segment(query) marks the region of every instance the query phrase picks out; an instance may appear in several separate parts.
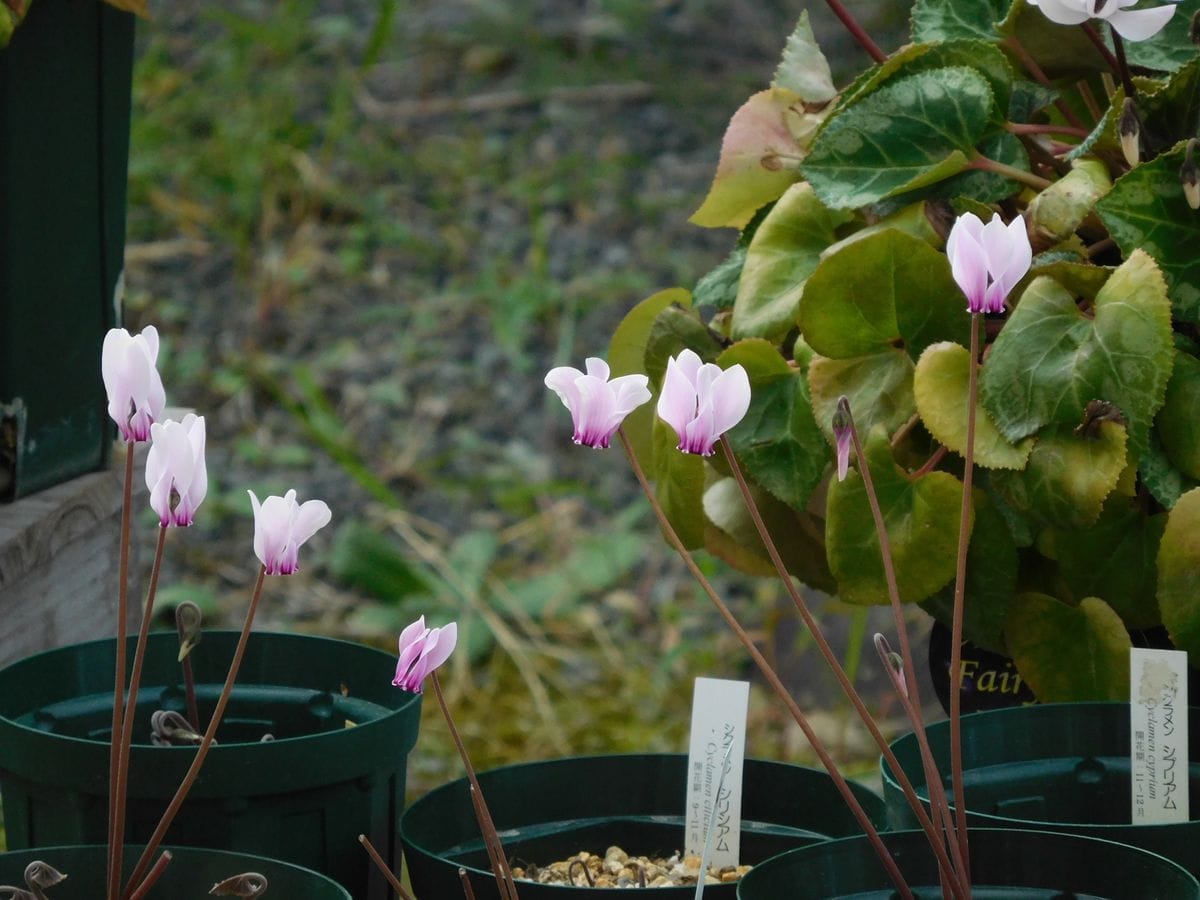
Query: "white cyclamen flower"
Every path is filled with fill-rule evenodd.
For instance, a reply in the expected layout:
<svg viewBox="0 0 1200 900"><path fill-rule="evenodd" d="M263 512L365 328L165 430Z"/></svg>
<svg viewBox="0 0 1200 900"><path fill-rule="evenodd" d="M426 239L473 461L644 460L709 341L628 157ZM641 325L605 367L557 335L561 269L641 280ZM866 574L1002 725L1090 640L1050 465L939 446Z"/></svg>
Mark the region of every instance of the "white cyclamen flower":
<svg viewBox="0 0 1200 900"><path fill-rule="evenodd" d="M1128 9L1139 0L1027 0L1030 4L1039 8L1048 19L1058 24L1069 25L1081 24L1091 19L1106 20L1122 38L1132 41L1142 41L1155 35L1164 27L1175 11L1174 0L1170 4L1143 9Z"/></svg>

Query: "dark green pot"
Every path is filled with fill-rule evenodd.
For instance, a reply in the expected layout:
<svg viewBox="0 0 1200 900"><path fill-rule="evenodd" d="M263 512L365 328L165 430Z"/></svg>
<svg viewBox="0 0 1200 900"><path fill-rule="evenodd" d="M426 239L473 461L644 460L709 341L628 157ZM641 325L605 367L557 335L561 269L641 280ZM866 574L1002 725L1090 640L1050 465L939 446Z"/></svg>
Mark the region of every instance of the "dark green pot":
<svg viewBox="0 0 1200 900"><path fill-rule="evenodd" d="M1086 835L1132 845L1169 857L1200 876L1200 821L1165 825L1130 825L1129 708L1127 703L1075 703L1035 705L976 713L962 718L964 781L970 826L1050 830ZM892 743L895 755L923 800L928 797L916 739L911 733ZM884 764L882 774L889 826L908 829L916 824L891 771ZM948 722L939 722L926 729L934 755L949 789L950 777ZM1188 778L1192 798L1200 799L1200 761L1200 709L1192 709L1189 740L1193 755Z"/></svg>
<svg viewBox="0 0 1200 900"><path fill-rule="evenodd" d="M614 844L635 855L682 850L687 756L658 754L582 757L517 765L480 773L479 780L509 860L547 864L584 850L601 853ZM744 768L741 849L742 862L757 863L783 851L833 837L859 833L857 824L825 772L781 763L747 760ZM465 778L437 788L405 810L400 827L410 879L418 900L462 897L458 868L466 867L478 900L498 898L469 797ZM564 893L586 892L591 889L521 882L517 885L522 900L563 898ZM875 821L883 814L878 796L855 784L854 792ZM671 900L694 897L695 887L654 888L652 897ZM733 899L735 885L707 886L704 896L710 900Z"/></svg>
<svg viewBox="0 0 1200 900"><path fill-rule="evenodd" d="M200 900L208 897L212 885L238 874L256 872L268 878L268 895L293 900L349 900L350 895L343 887L324 875L300 866L260 856L208 849L171 846L172 859L148 895L148 900ZM0 853L0 884L24 887L23 873L27 864L37 859L46 862L68 877L52 888L47 892L53 900L95 900L104 896L107 867L107 847L103 845L72 845L48 847ZM130 873L143 846L126 846L124 855L126 876Z"/></svg>
<svg viewBox="0 0 1200 900"><path fill-rule="evenodd" d="M1200 884L1187 870L1166 858L1127 845L1075 835L1011 829L971 829L970 834L970 865L973 879L972 900L1193 900L1200 897ZM891 881L865 836L824 843L781 854L756 867L744 877L736 892L739 900L891 900L897 896ZM936 862L922 831L884 832L881 837L918 900L941 900Z"/></svg>
<svg viewBox="0 0 1200 900"><path fill-rule="evenodd" d="M250 852L310 866L344 884L357 899L384 900L390 891L356 840L364 832L394 867L400 863L397 823L405 797L406 756L416 743L421 698L392 687L395 657L370 647L319 637L255 632L252 637L215 745L166 839L188 845ZM9 848L105 842L114 641L109 639L43 652L0 670L0 784ZM146 841L194 757L194 747L165 748L149 745L149 716L154 709L186 710L174 632L151 634L137 708L130 765L127 840ZM192 653L204 721L215 703L237 640L237 632L213 630ZM269 731L276 740L258 742ZM134 640L127 647L131 665Z"/></svg>
<svg viewBox="0 0 1200 900"><path fill-rule="evenodd" d="M134 32L134 16L102 3L67 0L35 0L8 47L0 51L0 416L12 445L0 448L0 500L19 497L104 466L113 437L100 371L103 335L121 319L115 295L123 268Z"/></svg>

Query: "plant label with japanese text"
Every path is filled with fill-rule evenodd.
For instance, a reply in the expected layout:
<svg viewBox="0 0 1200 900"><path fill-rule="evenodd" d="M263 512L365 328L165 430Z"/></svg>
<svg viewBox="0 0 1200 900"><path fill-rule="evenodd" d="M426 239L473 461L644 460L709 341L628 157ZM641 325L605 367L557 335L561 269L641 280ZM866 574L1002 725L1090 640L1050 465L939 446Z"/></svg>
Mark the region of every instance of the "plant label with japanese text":
<svg viewBox="0 0 1200 900"><path fill-rule="evenodd" d="M1130 652L1131 678L1130 728L1131 736L1131 816L1133 824L1156 824L1189 821L1189 777L1187 653L1182 651L1132 648Z"/></svg>
<svg viewBox="0 0 1200 900"><path fill-rule="evenodd" d="M687 855L703 856L710 821L714 832L710 844L708 860L711 867L737 866L740 847L740 827L745 735L749 690L749 682L703 678L697 678L695 682L687 775L685 822L685 850Z"/></svg>

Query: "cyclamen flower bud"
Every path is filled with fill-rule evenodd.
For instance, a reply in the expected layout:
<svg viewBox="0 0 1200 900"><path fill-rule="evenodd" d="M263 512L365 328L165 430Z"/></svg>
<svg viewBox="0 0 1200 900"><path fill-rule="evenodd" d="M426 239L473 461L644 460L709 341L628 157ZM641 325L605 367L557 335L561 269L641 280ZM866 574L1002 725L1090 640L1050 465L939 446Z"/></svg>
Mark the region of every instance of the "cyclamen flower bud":
<svg viewBox="0 0 1200 900"><path fill-rule="evenodd" d="M1180 179L1185 197L1189 205L1193 210L1200 209L1200 180L1196 164L1194 160L1194 150L1197 143L1197 139L1193 138L1188 141L1186 149L1185 161L1180 171Z"/></svg>
<svg viewBox="0 0 1200 900"><path fill-rule="evenodd" d="M1140 161L1139 139L1140 135L1140 124L1133 98L1125 98L1118 124L1118 133L1123 154L1130 167L1137 166Z"/></svg>
<svg viewBox="0 0 1200 900"><path fill-rule="evenodd" d="M832 424L836 445L837 467L837 477L839 482L845 479L847 472L852 436L851 428L852 422L848 398L844 395L839 398Z"/></svg>

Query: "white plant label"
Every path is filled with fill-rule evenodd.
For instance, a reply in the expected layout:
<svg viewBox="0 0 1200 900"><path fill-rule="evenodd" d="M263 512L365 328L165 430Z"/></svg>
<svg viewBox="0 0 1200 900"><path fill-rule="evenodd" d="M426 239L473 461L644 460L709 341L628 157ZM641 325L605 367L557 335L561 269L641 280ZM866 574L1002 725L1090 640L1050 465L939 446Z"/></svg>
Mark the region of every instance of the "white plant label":
<svg viewBox="0 0 1200 900"><path fill-rule="evenodd" d="M739 864L742 783L749 682L703 678L695 680L689 751L685 817L685 851L687 855L703 856L710 820L714 830L709 856L710 865L717 868Z"/></svg>
<svg viewBox="0 0 1200 900"><path fill-rule="evenodd" d="M1131 677L1130 729L1131 737L1131 816L1133 824L1156 824L1189 821L1189 778L1187 653L1180 651L1133 648L1130 655Z"/></svg>

